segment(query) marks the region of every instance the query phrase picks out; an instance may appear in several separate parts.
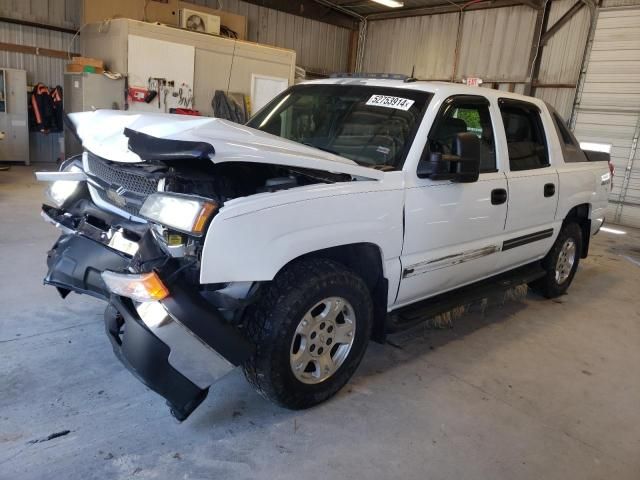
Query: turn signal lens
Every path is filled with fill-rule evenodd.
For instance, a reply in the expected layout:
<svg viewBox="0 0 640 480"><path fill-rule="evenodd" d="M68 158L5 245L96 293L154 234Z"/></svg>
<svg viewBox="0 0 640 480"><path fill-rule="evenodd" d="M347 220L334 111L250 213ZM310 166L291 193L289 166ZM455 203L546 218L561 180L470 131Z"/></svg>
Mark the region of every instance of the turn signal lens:
<svg viewBox="0 0 640 480"><path fill-rule="evenodd" d="M210 217L217 209L217 205L210 203L203 203L200 211L193 226L193 233L202 234L206 225L207 221Z"/></svg>
<svg viewBox="0 0 640 480"><path fill-rule="evenodd" d="M165 286L155 272L140 274L123 274L107 271L102 272L102 278L109 289L114 294L130 298L140 302L158 301L165 298L170 294L166 286Z"/></svg>

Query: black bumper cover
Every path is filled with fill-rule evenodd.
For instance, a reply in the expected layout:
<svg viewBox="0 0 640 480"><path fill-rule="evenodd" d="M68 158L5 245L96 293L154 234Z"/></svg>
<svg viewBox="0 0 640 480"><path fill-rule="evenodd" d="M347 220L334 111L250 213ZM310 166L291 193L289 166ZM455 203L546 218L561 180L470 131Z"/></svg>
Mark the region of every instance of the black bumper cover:
<svg viewBox="0 0 640 480"><path fill-rule="evenodd" d="M181 374L170 365L168 359L171 350L145 327L129 300L114 296L105 312L105 326L115 354L125 366L131 372L143 383L152 390L166 399L173 416L182 421L188 417L200 404L207 397L208 389L201 389Z"/></svg>
<svg viewBox="0 0 640 480"><path fill-rule="evenodd" d="M170 348L150 331L141 320L133 304L129 299L112 295L102 280L101 273L105 270L124 272L132 268L136 270L150 259L158 257L158 248L153 242L150 234L144 235L139 244L139 252L133 259L99 242L81 235L71 234L61 236L49 252L47 261L49 270L43 282L57 287L64 298L71 291L87 294L106 300L109 304L105 312L105 326L115 354L127 368L148 387L166 399L173 415L182 422L206 397L209 390L200 388L169 364ZM242 364L252 352L251 345L238 329L225 321L221 314L180 276L176 262L168 261L156 272L168 287L171 294L162 302L166 310L184 326L229 362L236 366Z"/></svg>
<svg viewBox="0 0 640 480"><path fill-rule="evenodd" d="M124 271L131 262L131 258L87 237L72 234L61 236L53 247L48 253L47 258L48 272L43 283L57 287L63 298L71 291L82 293L106 300L110 298L110 293L102 280L101 273L106 270L117 271Z"/></svg>

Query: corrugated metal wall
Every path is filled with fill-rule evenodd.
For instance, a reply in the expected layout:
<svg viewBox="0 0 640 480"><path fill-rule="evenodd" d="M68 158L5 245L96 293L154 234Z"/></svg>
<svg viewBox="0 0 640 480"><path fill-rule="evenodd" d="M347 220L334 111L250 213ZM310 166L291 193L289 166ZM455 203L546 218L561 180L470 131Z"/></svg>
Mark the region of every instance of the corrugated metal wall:
<svg viewBox="0 0 640 480"><path fill-rule="evenodd" d="M349 44L350 30L325 23L251 4L238 0L226 0L221 3L224 10L246 16L248 20L248 40L261 43L295 50L297 64L311 70L330 73L348 71ZM195 3L213 8L218 8L219 2L215 0L190 0Z"/></svg>
<svg viewBox="0 0 640 480"><path fill-rule="evenodd" d="M0 15L75 29L80 21L80 4L78 0L0 0ZM27 82L31 85L38 82L53 86L63 83L63 76L66 60L4 51L0 51L0 66L27 70ZM65 51L69 48L73 51L79 51L77 41L70 45L73 35L65 33L49 31L37 28L4 23L0 23L0 42L41 47ZM37 133L30 133L30 161L55 161L59 155L59 143L60 134L45 135Z"/></svg>
<svg viewBox="0 0 640 480"><path fill-rule="evenodd" d="M584 7L565 25L551 38L543 50L541 64L538 79L542 84L577 84L579 76L590 26L590 13L588 8ZM570 118L575 96L575 88L541 88L536 90L536 96L552 104L566 120ZM552 25L574 5L574 0L553 0L549 14L548 26Z"/></svg>
<svg viewBox="0 0 640 480"><path fill-rule="evenodd" d="M473 75L495 83L497 88L522 92L531 68L529 61L536 20L537 12L526 6L512 7L464 12L462 20L462 34L459 59L454 80L459 81ZM415 77L427 79L451 80L454 70L454 55L459 13L450 13L438 15L369 22L362 69L366 72L377 72L410 74L415 64ZM548 43L543 51L539 81L546 84L577 83L590 23L589 10L583 7ZM576 89L564 88L538 88L535 95L550 102L567 118L570 114ZM573 4L575 0L553 0L549 14L549 25L553 25Z"/></svg>
<svg viewBox="0 0 640 480"><path fill-rule="evenodd" d="M640 5L640 0L603 0L603 2L601 6L604 8L612 7L627 6L631 6Z"/></svg>
<svg viewBox="0 0 640 480"><path fill-rule="evenodd" d="M611 222L640 227L640 6L600 10L583 86L578 105L575 126L576 135L579 140L611 144L611 160L616 169L607 218Z"/></svg>
<svg viewBox="0 0 640 480"><path fill-rule="evenodd" d="M370 22L367 28L367 36L364 49L363 64L363 71L373 73L392 73L411 74L414 65L416 78L443 79L449 79L452 74L458 19L458 14L452 13L443 15L412 17Z"/></svg>
<svg viewBox="0 0 640 480"><path fill-rule="evenodd" d="M536 11L527 6L513 7L465 12L463 17L462 36L457 80L468 76L474 76L493 81L499 80L508 81L522 81L526 79L529 68L528 64L534 32Z"/></svg>
<svg viewBox="0 0 640 480"><path fill-rule="evenodd" d="M405 73L410 74L415 64L415 77L431 79L451 79L454 71L454 57L459 13L451 13L439 15L376 21L369 22L362 69L367 72ZM536 12L529 7L519 6L506 8L465 12L463 16L462 37L456 80L472 75L492 80L524 80L527 73L527 65L533 34Z"/></svg>

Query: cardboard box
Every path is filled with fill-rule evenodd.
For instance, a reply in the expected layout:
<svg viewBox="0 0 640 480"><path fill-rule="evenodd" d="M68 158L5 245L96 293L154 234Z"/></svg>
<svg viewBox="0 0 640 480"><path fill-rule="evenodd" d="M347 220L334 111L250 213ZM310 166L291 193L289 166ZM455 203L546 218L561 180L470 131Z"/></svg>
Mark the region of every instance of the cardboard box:
<svg viewBox="0 0 640 480"><path fill-rule="evenodd" d="M71 64L81 65L83 66L88 65L97 68L104 69L104 63L102 60L89 57L76 56L72 58Z"/></svg>
<svg viewBox="0 0 640 480"><path fill-rule="evenodd" d="M82 73L84 69L84 66L82 65L70 63L66 65L66 72L73 73Z"/></svg>
<svg viewBox="0 0 640 480"><path fill-rule="evenodd" d="M66 73L82 73L86 71L89 73L103 74L104 69L100 67L96 67L89 65L85 65L73 63L66 64Z"/></svg>

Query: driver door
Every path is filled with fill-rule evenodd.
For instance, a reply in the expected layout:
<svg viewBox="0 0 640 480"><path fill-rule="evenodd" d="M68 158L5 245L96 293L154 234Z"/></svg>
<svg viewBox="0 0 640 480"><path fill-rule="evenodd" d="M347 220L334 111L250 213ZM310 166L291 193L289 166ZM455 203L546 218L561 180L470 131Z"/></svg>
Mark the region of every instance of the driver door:
<svg viewBox="0 0 640 480"><path fill-rule="evenodd" d="M432 151L451 155L453 142L458 133L469 132L476 134L480 140L480 174L477 183L458 183L451 181L434 181L427 178L417 178L416 172L406 172L416 176L415 186L407 188L405 204L405 239L401 257L402 273L396 304L400 306L467 284L496 273L499 265L498 256L503 237L507 212L507 183L505 175L497 169L494 135L496 113L485 96L462 95L450 97L444 101L431 129L423 157L427 159Z"/></svg>

